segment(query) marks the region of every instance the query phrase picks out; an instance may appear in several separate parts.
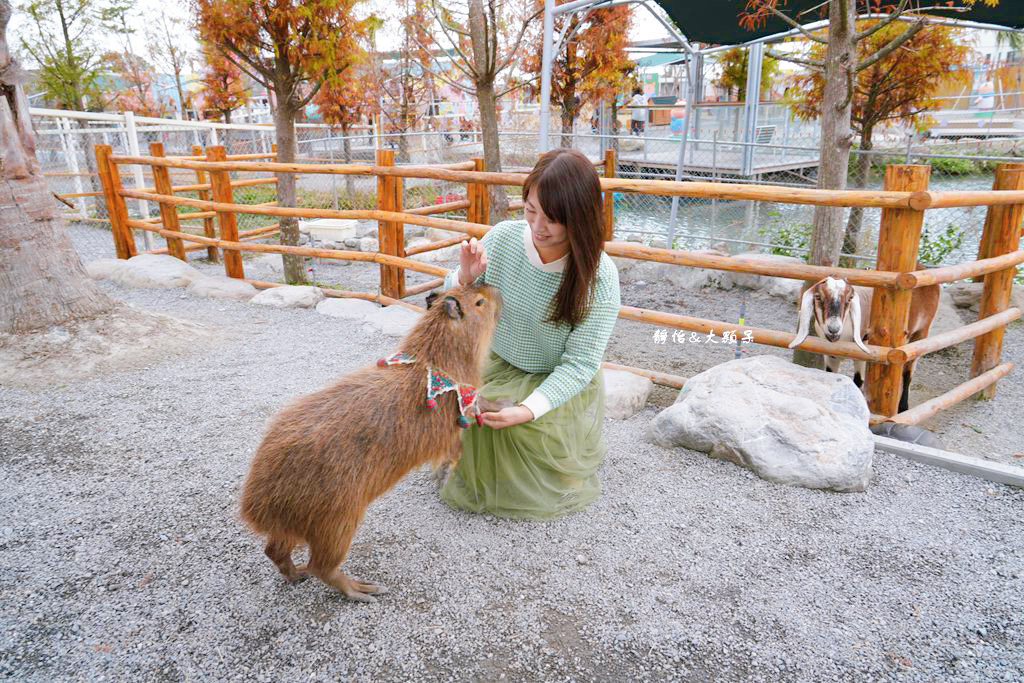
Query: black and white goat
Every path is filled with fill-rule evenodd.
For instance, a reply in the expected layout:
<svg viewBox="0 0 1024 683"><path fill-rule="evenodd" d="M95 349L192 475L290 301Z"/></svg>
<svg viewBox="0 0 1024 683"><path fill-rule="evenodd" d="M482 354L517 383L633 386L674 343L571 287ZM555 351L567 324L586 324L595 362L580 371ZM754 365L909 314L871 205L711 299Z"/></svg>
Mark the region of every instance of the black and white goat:
<svg viewBox="0 0 1024 683"><path fill-rule="evenodd" d="M845 279L826 277L805 291L801 299L798 332L788 348L793 348L804 342L809 333L812 314L817 335L831 342L852 341L865 352L870 352L864 342L868 336L871 305L873 294L872 288L850 285ZM927 337L938 306L940 291L938 284L913 289L906 333L907 343ZM909 409L909 387L916 363L916 359L904 365L899 412ZM855 360L854 384L861 389L865 376L865 361ZM826 355L825 360L826 371L837 373L842 357Z"/></svg>

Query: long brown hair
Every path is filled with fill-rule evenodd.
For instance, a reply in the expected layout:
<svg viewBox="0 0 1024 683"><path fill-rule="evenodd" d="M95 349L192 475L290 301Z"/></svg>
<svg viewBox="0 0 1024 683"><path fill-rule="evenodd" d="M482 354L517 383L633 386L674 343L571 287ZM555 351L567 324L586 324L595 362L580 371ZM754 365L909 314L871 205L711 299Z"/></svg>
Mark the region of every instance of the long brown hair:
<svg viewBox="0 0 1024 683"><path fill-rule="evenodd" d="M574 327L583 320L590 306L596 286L597 272L604 241L603 205L599 179L591 162L577 150L561 148L543 154L524 182L523 198L528 200L531 189L536 187L540 194L540 206L549 220L565 226L570 247L561 285L554 297L549 322L564 322Z"/></svg>

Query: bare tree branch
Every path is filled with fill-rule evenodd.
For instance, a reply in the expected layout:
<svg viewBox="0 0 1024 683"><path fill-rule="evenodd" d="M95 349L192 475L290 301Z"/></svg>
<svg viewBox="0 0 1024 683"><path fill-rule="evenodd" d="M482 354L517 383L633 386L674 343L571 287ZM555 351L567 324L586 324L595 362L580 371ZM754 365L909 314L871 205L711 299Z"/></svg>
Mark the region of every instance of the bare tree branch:
<svg viewBox="0 0 1024 683"><path fill-rule="evenodd" d="M872 35L898 20L909 4L909 0L901 0L899 5L893 11L889 17L875 25L855 34L854 38L854 42L858 42Z"/></svg>
<svg viewBox="0 0 1024 683"><path fill-rule="evenodd" d="M820 61L800 58L790 56L783 53L779 53L771 50L766 50L764 54L774 59L787 61L802 65L812 70L821 72L824 71L824 63Z"/></svg>
<svg viewBox="0 0 1024 683"><path fill-rule="evenodd" d="M822 38L813 34L805 29L801 24L774 7L768 7L772 14L794 28L800 31L800 33L810 40L823 44L827 44L827 39Z"/></svg>
<svg viewBox="0 0 1024 683"><path fill-rule="evenodd" d="M511 45L516 46L520 45L524 34L534 20L543 14L543 10L539 10L524 20L520 28L519 33L515 40ZM510 51L508 59L504 62L496 69L496 73L502 72L515 59L521 55L514 49Z"/></svg>
<svg viewBox="0 0 1024 683"><path fill-rule="evenodd" d="M854 71L858 72L873 65L880 60L886 57L905 43L924 28L926 24L923 16L919 21L906 30L903 34L892 40L885 46L879 50L872 56L859 63L854 67Z"/></svg>

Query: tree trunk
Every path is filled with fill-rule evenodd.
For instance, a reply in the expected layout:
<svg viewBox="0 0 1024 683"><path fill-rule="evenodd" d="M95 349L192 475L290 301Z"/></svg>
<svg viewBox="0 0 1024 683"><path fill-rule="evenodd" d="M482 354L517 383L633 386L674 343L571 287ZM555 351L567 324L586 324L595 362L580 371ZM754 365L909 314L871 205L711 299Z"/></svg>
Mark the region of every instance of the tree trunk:
<svg viewBox="0 0 1024 683"><path fill-rule="evenodd" d="M345 164L352 164L352 150L349 129L349 125L342 123L343 156ZM346 192L349 198L353 203L352 206L355 206L354 201L354 182L351 175L345 174L345 182Z"/></svg>
<svg viewBox="0 0 1024 683"><path fill-rule="evenodd" d="M488 43L488 33L494 41L499 27L493 27L488 32L487 21L481 0L468 0L470 35L473 53L475 75L475 87L479 108L485 161L489 172L501 172L501 163L496 101L494 64L489 62L490 47ZM492 223L504 219L508 211L508 201L505 187L501 185L489 185Z"/></svg>
<svg viewBox="0 0 1024 683"><path fill-rule="evenodd" d="M98 199L103 196L103 188L99 176L95 154L96 141L93 133L87 133L80 136L73 136L82 141L90 187L90 191L97 194L94 200L96 218L108 218L106 203ZM79 129L88 130L87 122L81 118L75 121Z"/></svg>
<svg viewBox="0 0 1024 683"><path fill-rule="evenodd" d="M287 97L279 97L274 113L278 163L294 163L296 154L296 140L294 124L296 108ZM278 173L277 192L278 207L297 207L296 180L294 173ZM303 257L295 254L283 254L284 278L290 284L307 284L306 271ZM280 217L280 244L291 246L298 246L299 240L298 219L294 217ZM281 93L289 92L287 88L279 83L276 92Z"/></svg>
<svg viewBox="0 0 1024 683"><path fill-rule="evenodd" d="M830 25L825 60L824 88L821 109L822 132L817 187L823 189L846 189L849 158L852 136L850 124L851 118L852 98L849 91L853 76L850 72L855 64L856 57L854 9L854 0L829 0ZM842 216L843 207L819 207L814 211L810 264L831 266L837 264L843 236Z"/></svg>
<svg viewBox="0 0 1024 683"><path fill-rule="evenodd" d="M829 0L829 20L828 43L826 51L821 121L822 127L817 187L823 189L845 189L852 136L850 125L852 109L852 96L850 90L854 76L851 72L856 63L855 24L855 0ZM817 206L814 212L809 263L816 265L837 266L844 233L842 221L843 207ZM794 363L810 367L822 368L824 359L818 354L796 349L793 356Z"/></svg>
<svg viewBox="0 0 1024 683"><path fill-rule="evenodd" d="M871 134L871 129L865 129L861 137L861 153L857 155L853 180L855 189L865 189L868 184L868 175L870 171L870 160L869 155L862 153L872 149ZM863 207L851 207L842 249L845 254L856 254L860 247L860 234L863 222ZM856 259L842 259L844 267L856 267Z"/></svg>
<svg viewBox="0 0 1024 683"><path fill-rule="evenodd" d="M0 333L22 333L57 325L73 319L94 317L112 309L113 303L86 274L66 232L64 222L58 212L48 185L37 161L27 99L20 84L26 78L20 68L10 57L6 39L6 28L12 11L8 0L0 0L0 138L0 303Z"/></svg>
<svg viewBox="0 0 1024 683"><path fill-rule="evenodd" d="M485 162L487 166L487 171L500 172L501 166L498 125L496 111L496 100L493 84L489 83L484 84L478 83L477 88ZM491 204L491 222L494 223L505 219L508 209L508 200L504 185L489 185Z"/></svg>

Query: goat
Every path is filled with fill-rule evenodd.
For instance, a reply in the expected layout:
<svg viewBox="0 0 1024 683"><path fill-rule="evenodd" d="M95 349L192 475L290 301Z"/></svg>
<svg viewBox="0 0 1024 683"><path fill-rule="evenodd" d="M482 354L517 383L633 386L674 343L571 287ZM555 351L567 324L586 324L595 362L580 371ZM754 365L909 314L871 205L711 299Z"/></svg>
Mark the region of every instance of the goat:
<svg viewBox="0 0 1024 683"><path fill-rule="evenodd" d="M788 348L794 348L802 343L809 334L812 312L816 333L830 342L852 341L865 352L870 353L863 341L869 337L869 323L873 288L850 285L845 279L827 277L812 285L801 297L798 332ZM910 343L927 337L938 307L940 290L937 284L913 289L905 339ZM917 362L916 358L904 366L898 413L909 409L909 386ZM865 372L865 360L855 360L854 384L859 388L863 387ZM837 372L842 358L826 354L825 365L827 372Z"/></svg>

